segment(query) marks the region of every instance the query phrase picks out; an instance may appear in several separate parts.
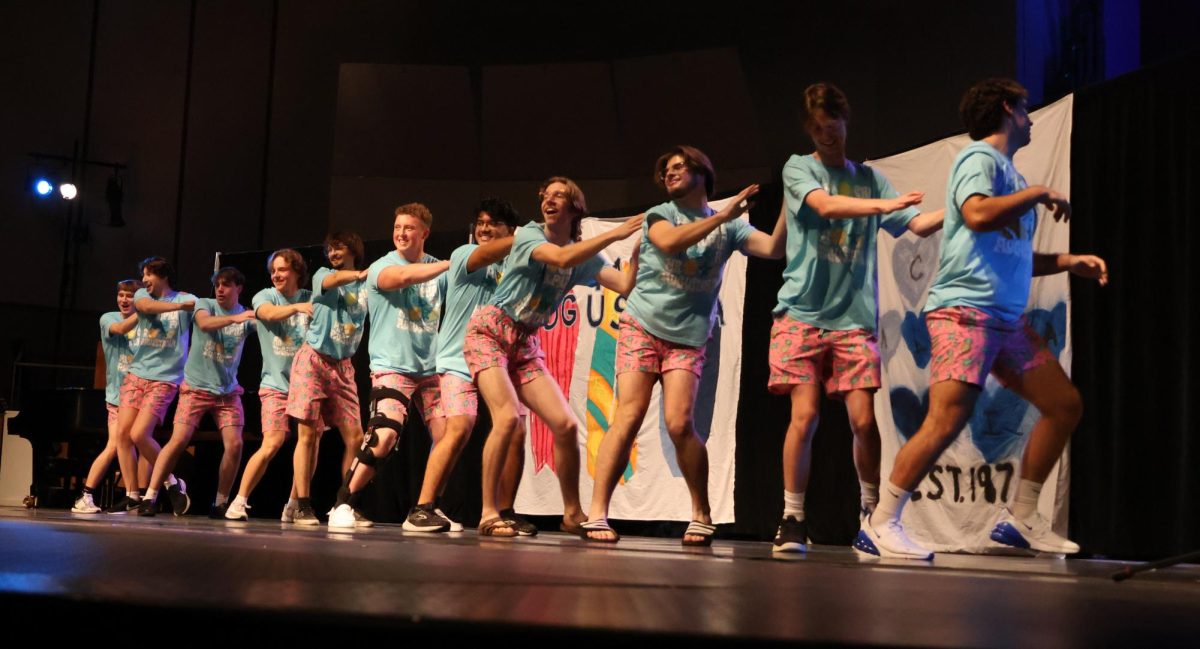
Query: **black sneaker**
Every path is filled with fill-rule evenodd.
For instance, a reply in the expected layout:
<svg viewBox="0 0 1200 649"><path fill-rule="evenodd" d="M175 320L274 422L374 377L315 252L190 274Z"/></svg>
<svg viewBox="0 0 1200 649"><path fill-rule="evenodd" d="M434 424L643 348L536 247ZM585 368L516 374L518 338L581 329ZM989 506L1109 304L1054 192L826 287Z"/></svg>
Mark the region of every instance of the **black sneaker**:
<svg viewBox="0 0 1200 649"><path fill-rule="evenodd" d="M182 516L186 514L190 507L190 499L186 492L186 483L181 479L177 479L176 484L170 486L165 490L169 498L174 515L178 516Z"/></svg>
<svg viewBox="0 0 1200 649"><path fill-rule="evenodd" d="M804 520L797 521L794 516L788 516L782 520L773 543L772 551L777 553L782 552L798 552L802 553L807 551L807 526Z"/></svg>
<svg viewBox="0 0 1200 649"><path fill-rule="evenodd" d="M224 504L218 505L214 503L210 508L208 516L211 519L225 520L225 514L228 508L228 504Z"/></svg>
<svg viewBox="0 0 1200 649"><path fill-rule="evenodd" d="M106 511L108 514L125 514L138 509L141 499L132 499L126 496L112 504Z"/></svg>
<svg viewBox="0 0 1200 649"><path fill-rule="evenodd" d="M412 508L402 526L405 531L434 533L447 532L450 528L450 521L438 514L433 505L419 505Z"/></svg>
<svg viewBox="0 0 1200 649"><path fill-rule="evenodd" d="M137 516L142 517L152 517L156 515L156 502L144 497L137 507Z"/></svg>
<svg viewBox="0 0 1200 649"><path fill-rule="evenodd" d="M316 526L320 525L320 521L317 517L311 505L299 505L296 510L293 521L295 525L310 526Z"/></svg>
<svg viewBox="0 0 1200 649"><path fill-rule="evenodd" d="M514 527L520 536L536 536L538 532L538 527L520 515L516 513L514 509L505 509L500 511L500 517L515 523Z"/></svg>

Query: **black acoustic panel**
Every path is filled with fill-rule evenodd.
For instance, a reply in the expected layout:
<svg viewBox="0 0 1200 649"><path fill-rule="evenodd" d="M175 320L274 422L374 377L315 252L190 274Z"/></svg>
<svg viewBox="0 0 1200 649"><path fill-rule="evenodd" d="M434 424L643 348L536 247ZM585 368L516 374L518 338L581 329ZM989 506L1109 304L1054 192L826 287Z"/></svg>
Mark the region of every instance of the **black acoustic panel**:
<svg viewBox="0 0 1200 649"><path fill-rule="evenodd" d="M332 179L330 227L334 229L350 229L358 231L364 239L381 239L390 240L395 207L412 202L424 203L434 215L433 230L437 232L463 232L464 241L475 215L474 210L480 199L479 182L467 180L411 180L403 178L359 177L336 177Z"/></svg>
<svg viewBox="0 0 1200 649"><path fill-rule="evenodd" d="M627 172L632 177L642 176L652 180L654 162L665 149L678 143L700 147L712 160L720 177L722 167L752 167L766 165L766 155L754 110L736 49L725 48L619 60L614 62L614 80L625 142Z"/></svg>
<svg viewBox="0 0 1200 649"><path fill-rule="evenodd" d="M342 64L339 75L333 168L334 175L446 179L477 178L479 173L478 144L474 100L467 67L360 64Z"/></svg>
<svg viewBox="0 0 1200 649"><path fill-rule="evenodd" d="M620 122L612 89L610 65L602 62L484 67L482 75L482 178L489 180L517 180L540 179L553 175L608 178L623 177Z"/></svg>

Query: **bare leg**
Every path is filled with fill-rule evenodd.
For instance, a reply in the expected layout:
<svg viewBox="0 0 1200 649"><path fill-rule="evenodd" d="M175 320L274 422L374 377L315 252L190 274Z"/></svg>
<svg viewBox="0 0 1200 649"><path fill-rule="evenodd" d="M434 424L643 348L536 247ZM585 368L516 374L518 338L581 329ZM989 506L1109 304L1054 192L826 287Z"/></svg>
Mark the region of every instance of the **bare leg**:
<svg viewBox="0 0 1200 649"><path fill-rule="evenodd" d="M549 426L554 436L554 454L556 471L564 504L564 525L581 524L586 518L581 506L579 494L579 424L556 382L544 374L516 388L522 401ZM502 458L505 447L501 447L498 454Z"/></svg>
<svg viewBox="0 0 1200 649"><path fill-rule="evenodd" d="M588 519L595 521L606 519L612 495L628 463L633 445L648 408L654 384L658 381L658 374L644 372L628 371L617 375L617 393L619 397L612 423L602 439L597 453L594 485ZM597 540L610 540L616 538L612 531L588 531L588 537Z"/></svg>
<svg viewBox="0 0 1200 649"><path fill-rule="evenodd" d="M167 445L163 447L154 466L150 486L156 490L162 486L168 475L172 472L177 461L190 443L195 427L184 424L176 424L173 430L172 435Z"/></svg>
<svg viewBox="0 0 1200 649"><path fill-rule="evenodd" d="M692 501L692 520L711 524L711 510L708 495L708 480L709 466L706 446L695 432L694 413L695 398L700 378L688 370L671 370L662 375L665 421L669 435L676 448L677 461L684 476ZM703 537L684 534L684 542L703 542Z"/></svg>
<svg viewBox="0 0 1200 649"><path fill-rule="evenodd" d="M783 465L784 487L786 491L797 493L806 492L810 476L812 442L819 420L820 386L813 384L801 384L793 387L791 393L791 415L785 437L783 451Z"/></svg>
<svg viewBox="0 0 1200 649"><path fill-rule="evenodd" d="M860 481L877 485L880 479L880 465L881 443L874 411L874 391L859 389L852 390L845 394L845 400L850 426L854 437L853 450L854 463Z"/></svg>
<svg viewBox="0 0 1200 649"><path fill-rule="evenodd" d="M484 446L482 458L482 502L481 521L499 517L499 508L497 502L497 491L504 462L513 434L517 427L517 394L504 367L490 367L478 372L475 377L478 388L488 407L492 420L492 428ZM513 532L511 528L500 527L497 531L506 529Z"/></svg>
<svg viewBox="0 0 1200 649"><path fill-rule="evenodd" d="M954 380L947 380L932 384L929 391L929 409L926 417L918 431L897 453L890 478L892 484L906 491L913 491L928 472L934 462L958 435L972 413L980 391L979 386Z"/></svg>
<svg viewBox="0 0 1200 649"><path fill-rule="evenodd" d="M256 452L251 456L247 462L239 488L238 495L248 499L251 494L264 475L270 462L278 452L286 439L287 431L264 431L262 444Z"/></svg>
<svg viewBox="0 0 1200 649"><path fill-rule="evenodd" d="M224 452L219 467L217 495L223 494L228 497L233 487L242 456L243 446L243 430L241 426L228 426L221 429Z"/></svg>
<svg viewBox="0 0 1200 649"><path fill-rule="evenodd" d="M522 477L525 458L525 451L526 427L523 418L518 418L517 427L511 437L501 474L497 502L501 511L514 508L517 491Z"/></svg>
<svg viewBox="0 0 1200 649"><path fill-rule="evenodd" d="M315 427L315 422L310 420L299 420L297 442L293 457L293 490L296 498L306 498L310 496L311 481L316 465L317 442L319 434Z"/></svg>
<svg viewBox="0 0 1200 649"><path fill-rule="evenodd" d="M429 456L418 501L421 505L433 503L444 491L452 471L468 440L476 417L464 415L446 418L440 417L428 421L431 437L435 440Z"/></svg>
<svg viewBox="0 0 1200 649"><path fill-rule="evenodd" d="M1021 469L1021 478L1042 484L1062 453L1065 446L1081 417L1083 408L1080 395L1058 363L1045 363L1025 373L1009 388L1036 407L1041 415L1032 430L1022 458Z"/></svg>

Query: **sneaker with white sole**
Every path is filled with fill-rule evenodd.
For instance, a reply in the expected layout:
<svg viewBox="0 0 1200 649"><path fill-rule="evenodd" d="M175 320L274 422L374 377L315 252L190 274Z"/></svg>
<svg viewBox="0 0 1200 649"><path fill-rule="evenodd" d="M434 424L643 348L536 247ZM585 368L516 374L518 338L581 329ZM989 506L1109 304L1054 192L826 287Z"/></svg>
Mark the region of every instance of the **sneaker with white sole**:
<svg viewBox="0 0 1200 649"><path fill-rule="evenodd" d="M284 505L282 511L280 520L284 523L294 523L296 512L298 508L298 505L290 502Z"/></svg>
<svg viewBox="0 0 1200 649"><path fill-rule="evenodd" d="M790 552L803 553L807 552L807 529L806 520L798 520L793 516L787 516L781 521L774 539L772 549L772 553L781 553Z"/></svg>
<svg viewBox="0 0 1200 649"><path fill-rule="evenodd" d="M247 504L245 505L239 504L237 500L230 502L224 513L225 520L248 521L248 515L247 510L251 507Z"/></svg>
<svg viewBox="0 0 1200 649"><path fill-rule="evenodd" d="M438 513L434 507L428 504L414 506L408 514L402 526L405 531L411 532L434 533L447 532L450 528L450 521Z"/></svg>
<svg viewBox="0 0 1200 649"><path fill-rule="evenodd" d="M190 498L186 491L186 482L182 479L177 477L176 484L167 486L166 490L173 512L175 516L182 516L186 514L190 507Z"/></svg>
<svg viewBox="0 0 1200 649"><path fill-rule="evenodd" d="M868 518L861 523L859 533L853 544L856 551L865 555L876 557L921 560L931 560L934 553L908 538L901 523L897 520L890 520L880 529L873 526Z"/></svg>
<svg viewBox="0 0 1200 649"><path fill-rule="evenodd" d="M374 522L347 504L340 504L329 511L329 527L345 529L352 528L367 528L374 527Z"/></svg>
<svg viewBox="0 0 1200 649"><path fill-rule="evenodd" d="M106 512L110 514L125 514L131 512L136 512L141 502L141 499L131 499L127 495L113 504Z"/></svg>
<svg viewBox="0 0 1200 649"><path fill-rule="evenodd" d="M319 526L320 522L311 506L306 506L298 505L295 511L292 522L297 525L310 526Z"/></svg>
<svg viewBox="0 0 1200 649"><path fill-rule="evenodd" d="M81 494L79 498L75 502L71 510L72 513L83 514L94 514L99 513L103 510L94 504L93 498L92 494L86 492Z"/></svg>
<svg viewBox="0 0 1200 649"><path fill-rule="evenodd" d="M1080 551L1079 545L1054 533L1049 522L1036 509L1030 517L1023 519L1017 519L1008 508L1002 508L1000 518L990 534L991 540L1006 545L1023 549L1030 549L1042 552L1060 554L1074 554Z"/></svg>
<svg viewBox="0 0 1200 649"><path fill-rule="evenodd" d="M453 520L440 509L440 507L435 507L434 512L449 522L449 532L461 532L464 530L464 526L459 522Z"/></svg>

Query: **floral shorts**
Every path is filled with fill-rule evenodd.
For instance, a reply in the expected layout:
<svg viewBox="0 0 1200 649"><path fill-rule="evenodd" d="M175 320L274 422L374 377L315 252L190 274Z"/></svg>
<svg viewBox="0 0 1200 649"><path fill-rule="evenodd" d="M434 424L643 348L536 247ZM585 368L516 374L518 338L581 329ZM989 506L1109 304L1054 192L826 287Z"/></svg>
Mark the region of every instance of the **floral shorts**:
<svg viewBox="0 0 1200 649"><path fill-rule="evenodd" d="M161 426L172 401L178 392L178 386L168 382L147 380L130 373L125 378L120 391L120 407L138 410L148 410L152 412Z"/></svg>
<svg viewBox="0 0 1200 649"><path fill-rule="evenodd" d="M618 341L616 355L616 375L628 372L640 372L660 375L672 370L686 370L699 377L702 373L705 361L706 350L704 346L692 347L661 339L646 331L635 318L627 312L620 315Z"/></svg>
<svg viewBox="0 0 1200 649"><path fill-rule="evenodd" d="M192 387L185 382L182 386L174 420L176 426L196 427L206 412L211 412L219 429L244 426L244 413L241 398L243 390L239 385L233 392L223 395L212 393Z"/></svg>
<svg viewBox="0 0 1200 649"><path fill-rule="evenodd" d="M482 370L492 367L505 367L514 385L525 384L545 374L544 356L535 328L518 323L494 305L486 305L477 310L469 321L464 346L464 356L474 378Z"/></svg>
<svg viewBox="0 0 1200 649"><path fill-rule="evenodd" d="M287 414L297 419L311 421L322 420L326 424L338 426L350 423L357 425L361 422L359 403L353 365L350 358L336 359L322 355L307 344L303 344L294 358L289 383Z"/></svg>
<svg viewBox="0 0 1200 649"><path fill-rule="evenodd" d="M931 340L930 384L953 379L983 387L989 373L994 374L1002 385L1009 386L1024 373L1045 363L1056 361L1039 335L1030 328L1024 318L1010 324L973 307L946 307L927 312L925 317Z"/></svg>
<svg viewBox="0 0 1200 649"><path fill-rule="evenodd" d="M825 330L790 317L785 313L776 317L772 327L769 351L770 374L768 387L771 392L781 394L790 392L793 386L806 384L823 385L826 393L833 397L857 389L875 390L881 386L880 356L875 334L864 329L840 330Z"/></svg>
<svg viewBox="0 0 1200 649"><path fill-rule="evenodd" d="M287 413L288 393L268 387L260 387L258 394L261 402L261 432L274 432L281 431L286 432L290 430L290 421ZM316 429L321 432L328 428L318 418Z"/></svg>
<svg viewBox="0 0 1200 649"><path fill-rule="evenodd" d="M443 417L438 374L424 377L414 377L396 372L372 372L372 385L385 387L398 390L415 402L419 402L424 421L428 422L433 419ZM378 413L401 422L406 421L407 409L399 400L390 399L380 399L377 403Z"/></svg>

